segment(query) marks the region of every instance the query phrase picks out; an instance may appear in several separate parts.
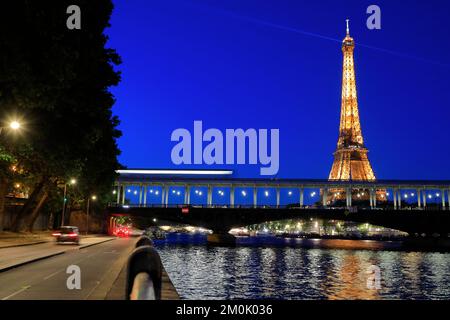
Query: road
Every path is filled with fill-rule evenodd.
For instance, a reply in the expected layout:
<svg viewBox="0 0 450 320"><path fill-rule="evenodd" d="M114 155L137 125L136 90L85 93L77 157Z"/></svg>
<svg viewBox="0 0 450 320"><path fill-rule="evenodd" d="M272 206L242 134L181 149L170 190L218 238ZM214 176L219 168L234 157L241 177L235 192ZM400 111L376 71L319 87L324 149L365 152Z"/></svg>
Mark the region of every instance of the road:
<svg viewBox="0 0 450 320"><path fill-rule="evenodd" d="M81 249L76 247L70 248L63 254L58 255L15 268L0 273L0 300L45 300L50 299L67 300L104 299L124 265L129 254L134 246L135 238L120 238ZM54 243L48 243L40 245L3 249L0 252L2 256L8 251L18 256L29 254L29 250L48 252L59 251L61 246ZM81 271L81 289L75 289L69 290L66 283L71 274L66 273L67 268L72 265L79 266Z"/></svg>

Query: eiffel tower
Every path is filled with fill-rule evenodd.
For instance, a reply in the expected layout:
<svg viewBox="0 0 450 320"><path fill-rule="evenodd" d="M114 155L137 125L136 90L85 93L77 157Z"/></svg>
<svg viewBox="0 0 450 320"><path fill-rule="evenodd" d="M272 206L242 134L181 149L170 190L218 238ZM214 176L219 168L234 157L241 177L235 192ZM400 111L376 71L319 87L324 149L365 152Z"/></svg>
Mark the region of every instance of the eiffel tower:
<svg viewBox="0 0 450 320"><path fill-rule="evenodd" d="M355 46L354 39L350 36L349 23L347 19L347 32L342 44L343 60L342 95L339 135L337 146L334 156L334 160L331 171L329 175L329 180L343 180L374 181L376 178L368 158L368 150L365 146L360 123L358 107L356 84L354 61L353 55ZM344 199L343 190L330 190L329 200ZM362 200L368 199L369 194L363 190L356 191L356 196ZM377 193L377 197L381 200L385 199L384 191L380 189Z"/></svg>

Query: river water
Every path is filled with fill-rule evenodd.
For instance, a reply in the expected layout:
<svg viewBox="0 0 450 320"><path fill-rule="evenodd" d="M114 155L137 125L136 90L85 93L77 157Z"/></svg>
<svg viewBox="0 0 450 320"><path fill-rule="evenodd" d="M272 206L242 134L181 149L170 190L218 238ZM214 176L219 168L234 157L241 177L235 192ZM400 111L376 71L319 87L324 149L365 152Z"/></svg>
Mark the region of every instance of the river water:
<svg viewBox="0 0 450 320"><path fill-rule="evenodd" d="M301 243L293 244L291 240L285 240L287 245L266 245L247 239L235 248L205 246L205 238L184 236L182 240L169 237L166 241L156 244L165 268L182 299L450 299L450 253L406 251L398 251L394 243L387 243L357 240L334 240L334 243L326 240L315 240L314 245L307 248ZM375 275L368 272L376 270Z"/></svg>

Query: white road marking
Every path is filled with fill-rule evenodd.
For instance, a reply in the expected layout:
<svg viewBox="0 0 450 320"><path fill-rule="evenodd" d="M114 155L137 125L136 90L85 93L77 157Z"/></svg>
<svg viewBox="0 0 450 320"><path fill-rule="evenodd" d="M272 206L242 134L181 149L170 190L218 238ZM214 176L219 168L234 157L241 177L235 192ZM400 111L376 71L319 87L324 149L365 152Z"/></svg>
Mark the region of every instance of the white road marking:
<svg viewBox="0 0 450 320"><path fill-rule="evenodd" d="M2 300L7 300L12 297L30 288L31 287L29 284L28 286L22 287L23 288L19 290L6 297L2 298Z"/></svg>
<svg viewBox="0 0 450 320"><path fill-rule="evenodd" d="M53 273L46 277L44 277L44 280L48 280L49 279L55 275L61 272L63 270L58 270L60 271L57 271Z"/></svg>

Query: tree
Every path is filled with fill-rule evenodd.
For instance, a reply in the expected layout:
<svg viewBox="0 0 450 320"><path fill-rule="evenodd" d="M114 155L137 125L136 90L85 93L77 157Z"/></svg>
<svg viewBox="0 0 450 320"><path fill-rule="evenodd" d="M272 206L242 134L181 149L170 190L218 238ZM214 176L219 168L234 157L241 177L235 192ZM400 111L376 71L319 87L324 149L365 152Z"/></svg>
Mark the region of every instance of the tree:
<svg viewBox="0 0 450 320"><path fill-rule="evenodd" d="M73 176L78 178L85 194L95 189L98 195L110 190L119 164L117 158L120 152L115 141L121 134L117 127L119 121L112 113L111 109L115 101L108 89L120 82L120 73L113 68L120 63L120 58L114 50L106 48L107 38L103 31L108 27L113 7L111 0L48 1L18 0L0 4L0 92L0 117L20 116L24 124L24 137L19 141L6 141L6 145L14 145L14 156L19 164L29 172L30 182L33 187L29 199L13 222L12 229L19 230L24 220L28 222L28 229L31 229L39 210L45 203L50 194L61 193L59 186ZM69 16L66 12L68 6L75 4L81 8L81 30L68 30L66 20ZM2 210L0 201L0 218Z"/></svg>

